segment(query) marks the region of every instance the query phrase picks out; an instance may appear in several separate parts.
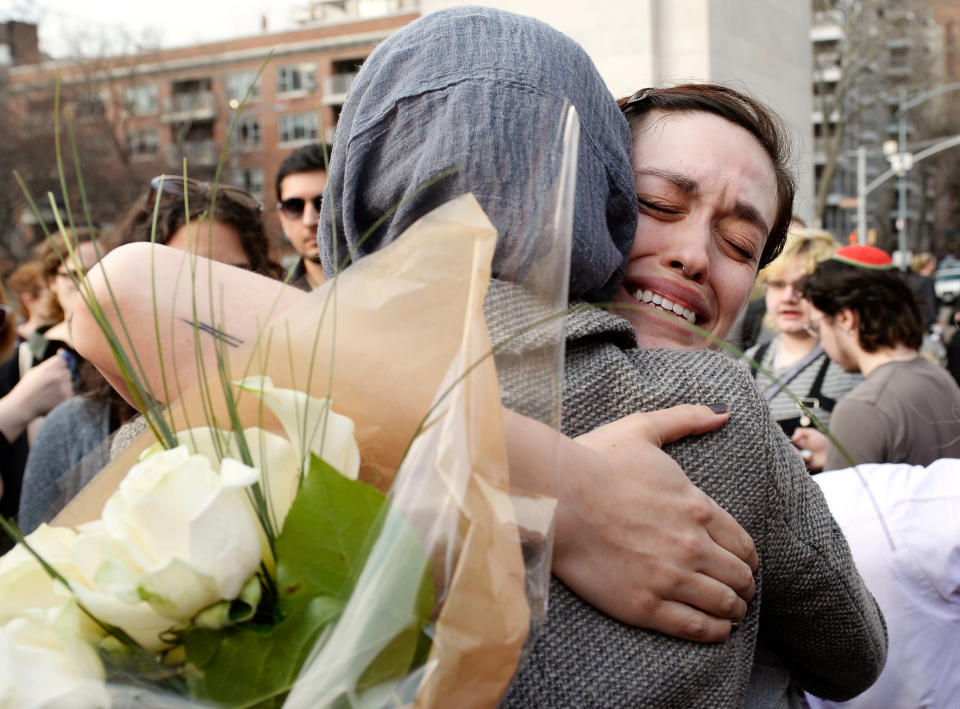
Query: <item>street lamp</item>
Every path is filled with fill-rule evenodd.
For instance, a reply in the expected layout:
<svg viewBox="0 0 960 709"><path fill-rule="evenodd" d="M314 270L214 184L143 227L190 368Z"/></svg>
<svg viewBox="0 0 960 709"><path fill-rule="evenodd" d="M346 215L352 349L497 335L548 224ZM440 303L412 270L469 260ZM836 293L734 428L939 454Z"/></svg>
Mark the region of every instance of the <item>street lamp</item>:
<svg viewBox="0 0 960 709"><path fill-rule="evenodd" d="M898 176L898 214L896 223L898 232L898 248L905 256L907 245L907 227L906 206L907 198L906 191L907 187L905 175L912 167L915 161L913 157L906 149L907 111L939 95L960 89L960 82L956 82L923 92L908 100L904 88L900 88L898 111L898 137L899 151L894 154L899 157L895 160L891 158L891 167Z"/></svg>
<svg viewBox="0 0 960 709"><path fill-rule="evenodd" d="M902 260L900 264L901 268L906 268L907 239L906 234L906 174L912 169L914 161L912 153L906 151L905 134L905 122L901 117L900 126L900 140L888 140L883 143L883 153L889 162L893 173L897 175L898 203L898 215L896 219L896 227L898 238L898 251Z"/></svg>
<svg viewBox="0 0 960 709"><path fill-rule="evenodd" d="M890 163L891 169L868 184L865 179L866 163L866 147L860 146L857 151L858 163L857 197L858 217L857 229L866 235L866 196L894 175L898 176L898 213L896 224L898 235L898 249L905 257L907 245L906 192L906 183L905 176L915 164L939 152L960 145L960 135L955 135L944 139L914 155L907 150L906 133L906 115L907 111L922 103L942 94L960 89L960 82L955 82L919 94L910 100L906 99L905 91L901 89L899 97L898 116L898 140L886 140L883 145L883 153Z"/></svg>
<svg viewBox="0 0 960 709"><path fill-rule="evenodd" d="M237 152L238 154L238 147L237 143L239 126L237 124L237 116L241 103L236 97L228 99L228 107L231 111L229 127L232 129L229 138L231 179L231 184L236 185L240 184Z"/></svg>

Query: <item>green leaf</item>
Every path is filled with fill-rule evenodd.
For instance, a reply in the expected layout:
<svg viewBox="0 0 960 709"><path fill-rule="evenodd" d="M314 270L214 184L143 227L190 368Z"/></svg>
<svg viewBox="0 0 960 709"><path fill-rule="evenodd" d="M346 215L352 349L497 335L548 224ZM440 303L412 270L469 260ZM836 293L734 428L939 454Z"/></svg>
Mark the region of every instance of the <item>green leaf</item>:
<svg viewBox="0 0 960 709"><path fill-rule="evenodd" d="M310 469L289 511L277 541L277 571L281 613L286 615L311 596L320 595L348 598L366 559L370 543L379 533L382 524L381 511L386 501L385 496L369 485L345 478L315 455L311 455Z"/></svg>
<svg viewBox="0 0 960 709"><path fill-rule="evenodd" d="M281 623L271 627L253 627L213 630L194 629L185 634L184 643L187 653L187 679L191 697L222 705L264 708L281 706L284 697L296 678L300 668L324 627L341 613L344 604L338 599L326 596L318 596L311 599Z"/></svg>
<svg viewBox="0 0 960 709"><path fill-rule="evenodd" d="M278 607L283 620L274 627L245 623L217 631L193 629L185 635L189 686L194 698L231 706L266 707L280 706L318 640L323 643L320 655L312 661L328 671L308 681L317 683L318 695L327 697L320 704L331 706L343 701L347 707L362 697L396 696L402 690L415 697L417 681L397 682L424 663L431 644L426 631L434 606L433 582L428 563L417 536L401 514L389 513L385 497L371 486L345 478L320 459L312 455L310 471L302 483L277 540ZM348 606L354 610L343 614L362 571L366 591L376 602ZM374 547L379 555L370 559L371 569L363 570ZM386 538L374 545L382 531Z"/></svg>

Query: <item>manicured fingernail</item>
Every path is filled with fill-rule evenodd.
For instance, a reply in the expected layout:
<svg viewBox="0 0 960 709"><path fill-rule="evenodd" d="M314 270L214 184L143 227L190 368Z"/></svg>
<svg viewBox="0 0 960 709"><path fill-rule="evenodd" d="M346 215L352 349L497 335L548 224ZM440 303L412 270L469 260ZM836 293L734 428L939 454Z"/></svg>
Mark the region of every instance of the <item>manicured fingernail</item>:
<svg viewBox="0 0 960 709"><path fill-rule="evenodd" d="M729 412L730 408L728 404L718 403L715 403L706 405L713 413L718 414L723 414Z"/></svg>

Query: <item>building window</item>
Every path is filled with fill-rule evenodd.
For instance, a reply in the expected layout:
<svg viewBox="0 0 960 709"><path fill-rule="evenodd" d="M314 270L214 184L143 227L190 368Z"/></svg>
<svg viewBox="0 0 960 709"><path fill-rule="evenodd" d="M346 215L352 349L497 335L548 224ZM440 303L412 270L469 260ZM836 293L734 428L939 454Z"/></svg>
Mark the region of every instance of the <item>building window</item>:
<svg viewBox="0 0 960 709"><path fill-rule="evenodd" d="M158 134L156 130L143 130L129 133L127 137L130 148L132 158L151 158L156 156L158 152Z"/></svg>
<svg viewBox="0 0 960 709"><path fill-rule="evenodd" d="M260 78L256 69L250 69L227 74L225 82L225 92L227 100L235 99L239 101L245 99L249 88L250 92L249 100L253 100L259 97L260 87Z"/></svg>
<svg viewBox="0 0 960 709"><path fill-rule="evenodd" d="M316 66L312 64L302 64L300 65L291 65L279 67L277 71L277 92L281 94L293 92L307 92L316 90Z"/></svg>
<svg viewBox="0 0 960 709"><path fill-rule="evenodd" d="M234 186L239 187L262 200L264 192L264 168L260 167L247 167L245 168L237 168L234 172L234 177L233 182Z"/></svg>
<svg viewBox="0 0 960 709"><path fill-rule="evenodd" d="M318 122L316 113L312 112L283 115L279 117L279 144L311 141L316 139L318 134Z"/></svg>
<svg viewBox="0 0 960 709"><path fill-rule="evenodd" d="M241 148L256 148L260 147L262 143L261 124L260 120L256 118L239 118L236 129L236 145Z"/></svg>
<svg viewBox="0 0 960 709"><path fill-rule="evenodd" d="M156 113L158 106L158 94L156 85L137 85L124 88L124 100L126 111L133 115L140 115Z"/></svg>
<svg viewBox="0 0 960 709"><path fill-rule="evenodd" d="M102 119L105 115L105 106L103 98L99 93L83 93L78 95L74 99L74 115L76 119Z"/></svg>

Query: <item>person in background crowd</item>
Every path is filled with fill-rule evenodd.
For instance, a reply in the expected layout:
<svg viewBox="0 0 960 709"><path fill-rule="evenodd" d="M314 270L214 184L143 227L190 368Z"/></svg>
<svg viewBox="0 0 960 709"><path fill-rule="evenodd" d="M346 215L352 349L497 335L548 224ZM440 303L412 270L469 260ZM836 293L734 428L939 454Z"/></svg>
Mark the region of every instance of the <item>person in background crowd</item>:
<svg viewBox="0 0 960 709"><path fill-rule="evenodd" d="M92 240L91 233L85 229L77 229L71 239L73 246L73 259L69 256L64 235L57 233L38 248L38 256L42 266L44 279L52 295L55 308L63 313L63 317L39 336L35 335L24 357L18 352L7 358L0 366L0 395L6 395L32 367L54 356L61 350L65 352L64 356L75 376L78 359L72 349L69 322L73 315L77 291L75 283L79 273L92 267L98 260L99 252Z"/></svg>
<svg viewBox="0 0 960 709"><path fill-rule="evenodd" d="M33 421L73 394L72 374L65 356L53 356L31 367L20 376L18 371L17 381L0 397L0 515L10 518L17 512L23 469L27 455L27 427ZM16 338L16 330L12 307L8 303L5 289L0 283L0 356L4 361L17 360L16 355L12 355ZM0 554L12 546L12 541L4 534L0 534Z"/></svg>
<svg viewBox="0 0 960 709"><path fill-rule="evenodd" d="M953 335L946 345L946 366L956 381L960 384L960 307L956 307L952 313L951 320L955 328Z"/></svg>
<svg viewBox="0 0 960 709"><path fill-rule="evenodd" d="M93 233L85 228L77 228L70 238L74 251L74 258L69 256L65 238L59 233L42 244L38 251L48 289L54 297L54 304L63 314L63 318L43 333L48 343L61 343L72 348L70 324L75 308L78 304L76 299L78 278L80 274L89 270L103 254L93 240ZM48 344L46 351L42 356L44 360L55 353L55 345Z"/></svg>
<svg viewBox="0 0 960 709"><path fill-rule="evenodd" d="M790 232L784 251L777 259L760 272L759 279L765 289L766 316L763 323L777 334L773 340L748 349L745 356L776 376L776 381L771 381L751 366L750 371L763 391L775 419L789 437L798 426L810 426L810 417L798 406L797 399L804 403L824 426L829 425L830 414L837 400L862 381L862 375L847 373L827 356L809 327L810 311L808 302L799 295L798 285L800 278L813 272L817 264L831 257L839 246L828 232L803 229Z"/></svg>
<svg viewBox="0 0 960 709"><path fill-rule="evenodd" d="M893 269L888 255L872 246L857 246L841 249L834 258L819 265L814 273L801 280L801 291L814 307L811 326L819 332L822 347L845 371L862 373L866 379L838 402L834 410L829 430L852 460L816 429L800 428L793 435L794 443L811 451L810 470L831 470L862 463L907 463L922 466L942 457L960 457L960 388L947 371L918 355L924 328L914 296L901 275Z"/></svg>
<svg viewBox="0 0 960 709"><path fill-rule="evenodd" d="M268 256L268 243L261 219L262 207L257 199L241 189L223 185L213 199L209 184L173 176L153 178L150 191L135 204L114 236L114 241L121 243L150 240L155 206L157 214L155 242L279 279L282 271ZM66 402L52 411L38 433L26 465L19 511L20 528L26 533L33 530L48 514L54 505L65 500L109 462L109 451L105 449L87 459L87 455L136 413L91 366L81 370L81 382L85 395ZM61 476L82 461L81 469L57 483ZM189 225L183 197L187 193L190 219ZM211 223L209 215L212 207L214 216Z"/></svg>
<svg viewBox="0 0 960 709"><path fill-rule="evenodd" d="M933 274L936 270L937 260L933 254L924 252L914 256L912 262L912 269L908 275L908 283L914 294L921 316L925 331L928 331L937 322L939 313L939 302L936 294Z"/></svg>
<svg viewBox="0 0 960 709"><path fill-rule="evenodd" d="M42 333L45 329L61 320L63 315L50 293L43 271L43 264L35 259L25 263L13 271L8 279L8 286L17 303L20 319L17 328L18 340L27 341L36 332Z"/></svg>
<svg viewBox="0 0 960 709"><path fill-rule="evenodd" d="M744 351L756 345L769 341L775 333L764 327L766 308L766 299L761 296L752 298L740 316L727 341L738 349ZM795 215L791 219L789 232L802 230L806 228L805 222Z"/></svg>
<svg viewBox="0 0 960 709"><path fill-rule="evenodd" d="M153 240L157 243L276 278L282 274L280 266L271 259L262 221L263 206L253 195L237 187L218 185L215 195L211 183L176 176L165 175L152 178L149 191L129 210L115 230L123 243ZM157 214L155 234L153 230L154 210ZM186 195L190 213L183 202Z"/></svg>
<svg viewBox="0 0 960 709"><path fill-rule="evenodd" d="M278 215L282 230L300 259L290 278L290 284L302 290L310 291L324 282L324 275L317 244L317 232L323 192L327 181L327 161L331 147L317 143L304 146L292 152L280 165L275 180Z"/></svg>
<svg viewBox="0 0 960 709"><path fill-rule="evenodd" d="M896 709L913 708L944 709L957 706L960 696L960 568L960 459L944 458L925 467L902 464L864 464L855 469L834 470L814 476L847 539L859 571L884 612L889 636L889 652L886 665L875 685L851 701L834 703L807 696L811 709L842 707L849 709Z"/></svg>

